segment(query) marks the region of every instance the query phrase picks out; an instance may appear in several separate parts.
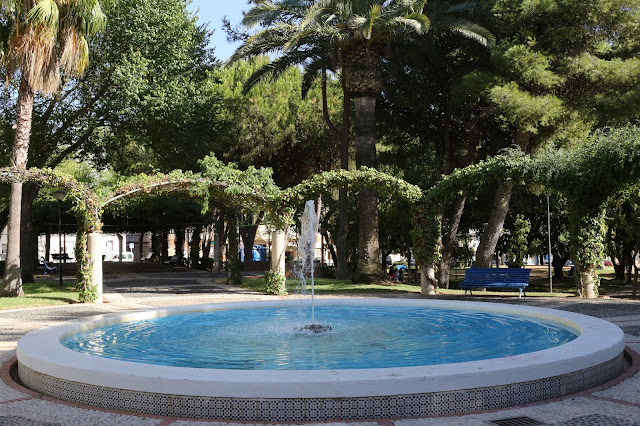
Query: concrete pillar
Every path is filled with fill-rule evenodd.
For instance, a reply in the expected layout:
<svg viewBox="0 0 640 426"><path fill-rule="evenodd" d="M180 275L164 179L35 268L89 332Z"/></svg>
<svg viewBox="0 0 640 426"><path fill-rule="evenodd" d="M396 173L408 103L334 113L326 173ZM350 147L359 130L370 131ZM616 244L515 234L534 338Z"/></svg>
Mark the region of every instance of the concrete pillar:
<svg viewBox="0 0 640 426"><path fill-rule="evenodd" d="M89 233L87 241L87 248L89 256L89 261L92 265L91 274L91 284L96 287L97 295L96 303L102 303L103 287L102 255L102 233Z"/></svg>
<svg viewBox="0 0 640 426"><path fill-rule="evenodd" d="M285 276L285 253L286 243L285 232L277 230L272 232L271 237L271 269L281 275Z"/></svg>

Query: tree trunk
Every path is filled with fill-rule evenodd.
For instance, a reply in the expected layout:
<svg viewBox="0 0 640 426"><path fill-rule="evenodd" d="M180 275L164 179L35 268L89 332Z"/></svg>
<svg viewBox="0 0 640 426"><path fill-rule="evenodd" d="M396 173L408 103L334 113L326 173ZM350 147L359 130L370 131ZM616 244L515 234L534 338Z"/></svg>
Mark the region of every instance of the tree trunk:
<svg viewBox="0 0 640 426"><path fill-rule="evenodd" d="M20 249L20 236L22 201L22 182L12 182L7 236L8 238L3 288L0 296L20 296L24 294L22 287ZM23 75L20 85L17 102L14 145L11 160L11 165L19 169L26 169L28 157L33 107L34 103L34 92Z"/></svg>
<svg viewBox="0 0 640 426"><path fill-rule="evenodd" d="M221 272L223 264L222 260L224 256L225 238L225 232L224 215L220 213L217 220L215 225L214 246L214 272Z"/></svg>
<svg viewBox="0 0 640 426"><path fill-rule="evenodd" d="M202 227L194 227L193 232L192 238L190 244L190 259L192 268L199 268L200 264L200 246Z"/></svg>
<svg viewBox="0 0 640 426"><path fill-rule="evenodd" d="M243 242L244 246L244 262L245 264L253 262L253 247L255 239L257 233L258 225L262 223L265 214L263 210L259 214L255 221L255 223L250 225L240 227L239 232Z"/></svg>
<svg viewBox="0 0 640 426"><path fill-rule="evenodd" d="M239 248L237 224L237 215L234 213L228 215L228 230L229 250L227 254L227 260L228 282L233 285L238 285L242 283L241 264L239 254Z"/></svg>
<svg viewBox="0 0 640 426"><path fill-rule="evenodd" d="M23 282L34 282L35 269L38 261L37 256L37 236L34 231L32 209L34 201L39 191L38 185L31 183L23 184L21 223L20 234L21 245L20 249L21 257L21 274Z"/></svg>
<svg viewBox="0 0 640 426"><path fill-rule="evenodd" d="M509 210L509 204L514 182L508 181L499 184L494 201L490 219L481 237L476 253L475 267L482 268L487 268L491 267L491 263L496 246L507 214Z"/></svg>
<svg viewBox="0 0 640 426"><path fill-rule="evenodd" d="M635 274L634 272L634 280L632 294L632 299L635 300L637 296L638 282L638 259L637 261L638 254L638 250L640 246L640 244L636 242L636 246L634 252L634 262L633 262Z"/></svg>
<svg viewBox="0 0 640 426"><path fill-rule="evenodd" d="M160 240L161 250L161 262L165 262L169 260L168 249L168 231L164 230L161 234Z"/></svg>
<svg viewBox="0 0 640 426"><path fill-rule="evenodd" d="M553 255L552 265L554 273L554 277L558 279L563 278L563 270L564 264L568 259L567 257L563 258L558 254L557 253Z"/></svg>
<svg viewBox="0 0 640 426"><path fill-rule="evenodd" d="M44 258L48 263L50 260L50 251L51 239L51 235L48 229L45 235L45 251Z"/></svg>
<svg viewBox="0 0 640 426"><path fill-rule="evenodd" d="M327 231L323 231L322 234L327 244L327 247L334 265L337 265L337 254L335 248L335 246L333 240Z"/></svg>
<svg viewBox="0 0 640 426"><path fill-rule="evenodd" d="M161 260L161 245L159 236L157 232L152 232L152 239L151 243L152 249L151 248L153 255L152 254L152 259L155 263Z"/></svg>
<svg viewBox="0 0 640 426"><path fill-rule="evenodd" d="M462 195L457 197L454 206L453 213L451 217L448 232L444 236L441 248L441 259L438 271L438 283L440 287L449 288L450 264L453 249L457 241L457 234L460 222L463 214L467 196L467 191L464 191Z"/></svg>
<svg viewBox="0 0 640 426"><path fill-rule="evenodd" d="M383 278L379 260L378 213L377 193L374 189L364 188L358 193L359 235L358 266L353 278L355 282L373 282ZM375 111L376 99L372 97L359 97L355 99L356 135L356 165L358 169L364 166L371 168L376 168L376 146Z"/></svg>
<svg viewBox="0 0 640 426"><path fill-rule="evenodd" d="M176 265L182 265L184 257L184 251L185 231L184 227L179 229L175 229L175 245Z"/></svg>
<svg viewBox="0 0 640 426"><path fill-rule="evenodd" d="M213 227L211 225L207 225L206 228L205 233L205 237L202 242L202 248L201 248L203 255L203 259L208 259L210 258L211 248L211 243L214 237Z"/></svg>
<svg viewBox="0 0 640 426"><path fill-rule="evenodd" d="M486 226L477 249L475 266L479 268L489 268L491 265L491 261L509 209L509 205L513 187L513 182L510 180L499 184L494 201L489 222ZM516 136L516 143L524 153L531 139L531 133L518 132ZM497 261L495 266L500 266Z"/></svg>

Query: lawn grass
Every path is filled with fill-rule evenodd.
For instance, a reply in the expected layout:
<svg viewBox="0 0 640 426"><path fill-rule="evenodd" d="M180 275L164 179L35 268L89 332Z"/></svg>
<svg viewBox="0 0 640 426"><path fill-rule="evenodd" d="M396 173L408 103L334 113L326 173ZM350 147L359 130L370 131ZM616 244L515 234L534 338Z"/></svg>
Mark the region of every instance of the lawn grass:
<svg viewBox="0 0 640 426"><path fill-rule="evenodd" d="M58 281L46 281L48 282L28 283L23 283L24 297L0 297L0 310L24 308L54 305L68 304L77 302L78 293L74 286L66 286L60 290Z"/></svg>
<svg viewBox="0 0 640 426"><path fill-rule="evenodd" d="M420 285L402 284L355 284L348 280L341 280L325 278L316 278L314 281L314 289L316 294L341 294L374 293L395 293L420 292ZM265 281L261 278L243 278L242 287L259 292L265 292ZM287 291L294 294L298 293L301 285L301 280L297 279L287 279L286 283ZM310 282L307 282L307 290L310 291Z"/></svg>
<svg viewBox="0 0 640 426"><path fill-rule="evenodd" d="M322 295L339 295L343 294L347 295L360 294L381 294L396 295L405 293L414 293L419 294L421 289L420 284L410 283L366 284L359 284L346 280L342 280L323 278L316 278L314 281L315 294ZM536 288L526 292L527 296L544 297L569 297L574 295L573 290L562 287L555 288L553 293ZM261 278L243 278L242 287L259 292L265 292L265 281ZM476 291L473 295L492 296L519 296L519 291L508 291ZM457 289L457 281L451 281L451 289L438 289L438 294L445 295L460 296L464 296L465 292ZM300 280L296 279L288 279L286 283L287 290L289 294L295 294L300 293ZM310 283L307 283L307 291L310 291Z"/></svg>

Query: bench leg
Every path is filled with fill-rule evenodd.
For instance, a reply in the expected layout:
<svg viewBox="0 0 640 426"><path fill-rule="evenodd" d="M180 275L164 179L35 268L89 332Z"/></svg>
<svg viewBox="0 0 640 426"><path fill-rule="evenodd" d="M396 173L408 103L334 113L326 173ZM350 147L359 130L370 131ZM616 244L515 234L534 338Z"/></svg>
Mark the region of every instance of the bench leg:
<svg viewBox="0 0 640 426"><path fill-rule="evenodd" d="M523 290L521 289L519 289L519 298L523 297L522 296Z"/></svg>

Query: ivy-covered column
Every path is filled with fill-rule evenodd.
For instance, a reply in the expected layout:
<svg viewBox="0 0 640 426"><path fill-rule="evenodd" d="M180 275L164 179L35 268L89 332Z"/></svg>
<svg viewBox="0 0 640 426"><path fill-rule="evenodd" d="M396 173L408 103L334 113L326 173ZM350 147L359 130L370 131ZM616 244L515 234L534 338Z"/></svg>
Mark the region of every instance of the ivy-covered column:
<svg viewBox="0 0 640 426"><path fill-rule="evenodd" d="M578 297L593 298L597 297L600 279L596 272L596 266L604 258L605 223L604 219L605 213L603 209L597 212L589 212L572 206L570 209L570 219L571 243L574 261L576 265L577 293Z"/></svg>
<svg viewBox="0 0 640 426"><path fill-rule="evenodd" d="M440 258L439 244L438 243L441 231L441 220L435 208L433 208L433 202L420 201L414 205L413 210L414 229L412 231L413 250L417 265L420 269L421 275L421 293L424 295L436 295L437 281L435 274L435 266Z"/></svg>
<svg viewBox="0 0 640 426"><path fill-rule="evenodd" d="M102 234L97 232L88 233L87 240L87 244L89 260L90 279L88 291L92 294L88 297L94 300L85 300L97 303L102 303L103 287L102 249Z"/></svg>
<svg viewBox="0 0 640 426"><path fill-rule="evenodd" d="M284 277L285 275L285 251L286 245L285 232L280 230L272 231L271 238L271 270L275 272L275 273Z"/></svg>
<svg viewBox="0 0 640 426"><path fill-rule="evenodd" d="M271 232L271 254L270 252L271 261L270 270L266 271L265 276L265 280L266 290L268 294L285 295L287 294L286 284L285 267L286 232L279 230Z"/></svg>

